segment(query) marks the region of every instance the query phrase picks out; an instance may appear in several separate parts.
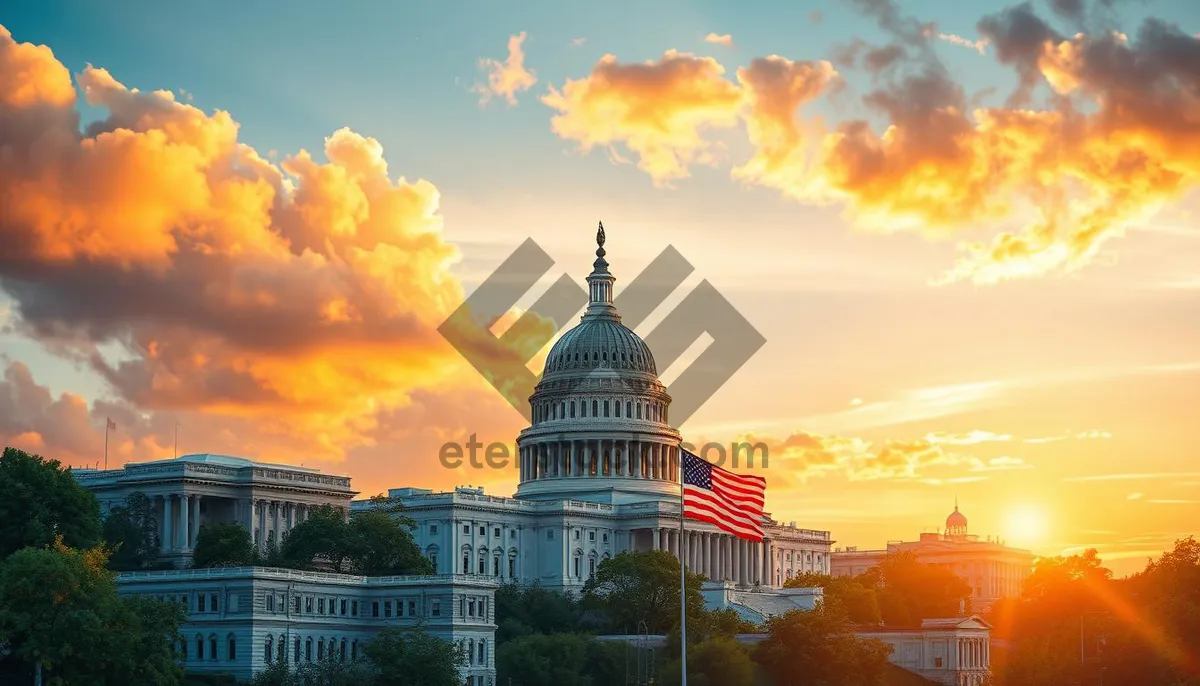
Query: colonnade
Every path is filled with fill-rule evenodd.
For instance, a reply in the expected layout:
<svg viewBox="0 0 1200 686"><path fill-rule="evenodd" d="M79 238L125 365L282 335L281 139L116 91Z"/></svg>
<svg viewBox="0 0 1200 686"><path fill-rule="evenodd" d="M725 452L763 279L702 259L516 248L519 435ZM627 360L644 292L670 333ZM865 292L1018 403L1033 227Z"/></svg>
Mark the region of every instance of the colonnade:
<svg viewBox="0 0 1200 686"><path fill-rule="evenodd" d="M679 460L678 446L658 442L627 439L580 439L533 443L520 447L520 477L523 483L541 478L568 477L607 476L678 482Z"/></svg>
<svg viewBox="0 0 1200 686"><path fill-rule="evenodd" d="M957 665L959 670L985 670L989 668L990 660L990 645L988 640L983 638L959 638L956 643L957 649Z"/></svg>
<svg viewBox="0 0 1200 686"><path fill-rule="evenodd" d="M774 564L775 555L773 541L750 541L723 533L685 530L681 533L678 528L663 527L649 530L652 550L667 550L681 559L690 571L702 574L713 580L728 580L743 586L770 586L775 575Z"/></svg>
<svg viewBox="0 0 1200 686"><path fill-rule="evenodd" d="M201 522L201 500L211 504L231 499L197 494L167 494L155 497L161 510L159 545L161 552L189 552L194 549ZM253 544L257 547L264 547L271 542L281 540L282 535L307 518L309 505L279 500L253 498L236 500L233 519L245 526L251 533ZM205 517L210 520L213 516L211 512Z"/></svg>

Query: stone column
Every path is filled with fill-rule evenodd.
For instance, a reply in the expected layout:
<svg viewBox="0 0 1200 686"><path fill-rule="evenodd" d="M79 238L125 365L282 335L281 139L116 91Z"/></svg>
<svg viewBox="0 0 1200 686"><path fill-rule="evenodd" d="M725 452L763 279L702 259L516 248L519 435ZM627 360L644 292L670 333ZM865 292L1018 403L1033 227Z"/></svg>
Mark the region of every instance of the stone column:
<svg viewBox="0 0 1200 686"><path fill-rule="evenodd" d="M182 493L179 497L179 502L180 518L177 535L177 544L179 549L185 551L189 550L189 523L190 505L189 496Z"/></svg>
<svg viewBox="0 0 1200 686"><path fill-rule="evenodd" d="M171 495L161 495L163 501L162 522L161 528L159 534L161 552L168 552L171 548L171 539L173 532L171 513Z"/></svg>
<svg viewBox="0 0 1200 686"><path fill-rule="evenodd" d="M279 501L272 502L274 519L273 522L274 540L277 545L282 542L281 531L281 525L282 519L281 510L283 506L283 503Z"/></svg>
<svg viewBox="0 0 1200 686"><path fill-rule="evenodd" d="M191 519L190 546L194 547L197 540L200 526L200 505L201 495L191 495L193 509Z"/></svg>

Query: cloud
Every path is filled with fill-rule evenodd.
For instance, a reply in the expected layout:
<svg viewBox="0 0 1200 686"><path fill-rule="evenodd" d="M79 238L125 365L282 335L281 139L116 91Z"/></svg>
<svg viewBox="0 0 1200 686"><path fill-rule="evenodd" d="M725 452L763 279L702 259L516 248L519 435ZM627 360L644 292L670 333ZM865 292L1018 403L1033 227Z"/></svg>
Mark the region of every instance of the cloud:
<svg viewBox="0 0 1200 686"><path fill-rule="evenodd" d="M1140 492L1134 492L1127 495L1127 500L1138 500L1143 498L1143 494Z"/></svg>
<svg viewBox="0 0 1200 686"><path fill-rule="evenodd" d="M988 44L987 39L979 39L974 41L955 34L944 33L937 34L938 39L958 46L970 48L976 50L980 55L984 54L986 48Z"/></svg>
<svg viewBox="0 0 1200 686"><path fill-rule="evenodd" d="M517 417L440 336L435 329L463 299L462 287L449 271L459 252L443 239L438 188L426 181L395 178L377 140L341 128L324 141L323 162L304 150L272 163L238 140L238 124L228 112L207 113L165 91L129 89L105 70L89 66L73 79L48 48L17 42L0 31L0 287L13 301L8 325L54 352L97 372L107 383L122 427L172 414L209 416L203 421L188 417L188 426L210 444L335 462L374 445L387 419L433 387L465 406L493 396L502 412ZM9 370L21 393L62 414L76 401L33 392L19 370ZM28 418L21 429L74 456L82 449L78 441L52 439L46 425ZM76 83L90 106L107 114L81 130L75 95ZM129 457L164 456L147 427L145 448L129 449Z"/></svg>
<svg viewBox="0 0 1200 686"><path fill-rule="evenodd" d="M942 432L934 432L927 435L926 440L934 444L957 445L970 445L989 442L1004 442L1012 440L1012 435L998 434L988 431L974 430L970 432L958 434L949 434Z"/></svg>
<svg viewBox="0 0 1200 686"><path fill-rule="evenodd" d="M586 78L567 80L560 89L552 86L542 102L557 112L552 119L552 129L560 137L577 143L584 153L598 147L620 158L615 146L621 145L636 157L638 166L661 186L688 176L692 164L714 165L717 160L713 145L704 135L707 130L731 128L737 124L737 113L741 95L738 87L722 77L725 70L715 59L669 50L656 62L621 64L612 54L603 56Z"/></svg>
<svg viewBox="0 0 1200 686"><path fill-rule="evenodd" d="M731 48L734 47L734 42L732 36L729 34L717 34L711 32L705 36L704 41L708 43L720 45Z"/></svg>
<svg viewBox="0 0 1200 686"><path fill-rule="evenodd" d="M1140 480L1144 481L1183 478L1200 477L1200 472L1154 472L1152 473L1117 473L1090 475L1064 478L1063 481L1068 482L1111 481L1118 480Z"/></svg>
<svg viewBox="0 0 1200 686"><path fill-rule="evenodd" d="M571 40L571 45L575 47L579 47L583 45L586 41L586 37L578 37Z"/></svg>
<svg viewBox="0 0 1200 686"><path fill-rule="evenodd" d="M552 128L560 137L577 142L584 152L600 146L617 162L625 159L613 147L622 144L659 186L687 177L692 165L717 163L711 131L735 128L741 118L753 150L750 160L732 165L735 180L776 189L795 201L816 205L841 204L857 229L880 232L915 232L936 240L959 239L960 258L930 283L941 285L964 281L982 284L1077 271L1093 261L1106 244L1200 183L1199 75L1188 66L1200 59L1200 39L1158 19L1147 19L1132 37L1108 25L1103 6L1085 17L1089 30L1067 37L1054 30L1026 3L980 20L977 41L937 31L936 24L905 15L890 0L856 0L855 8L878 23L890 42L876 46L857 39L835 52L829 61L795 62L776 55L755 60L731 83L716 60L673 53L654 65L623 65L607 55L586 79L572 80L543 100L558 111ZM1017 74L1019 85L1005 106L979 107L980 93L968 93L939 59L933 44L941 40L988 51ZM871 86L860 98L866 111L834 121L800 113L820 96L843 89L832 65L868 71ZM1057 12L1083 16L1083 7L1061 2ZM980 240L961 240L968 231L989 236ZM1047 95L1035 107L1034 93Z"/></svg>
<svg viewBox="0 0 1200 686"><path fill-rule="evenodd" d="M510 37L508 41L508 55L503 63L489 58L479 59L479 68L487 73L487 83L474 86L471 91L480 94L480 105L485 105L494 97L501 97L511 106L517 104L516 95L533 87L537 82L536 74L525 67L525 56L522 45L527 36L525 31ZM582 39L577 39L576 45L582 45Z"/></svg>

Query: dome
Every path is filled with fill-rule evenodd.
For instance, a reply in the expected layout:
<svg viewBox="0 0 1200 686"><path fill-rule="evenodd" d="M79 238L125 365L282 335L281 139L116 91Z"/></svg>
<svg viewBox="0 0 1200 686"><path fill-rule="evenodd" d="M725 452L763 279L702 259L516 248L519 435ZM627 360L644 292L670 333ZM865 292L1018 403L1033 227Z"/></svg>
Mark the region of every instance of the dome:
<svg viewBox="0 0 1200 686"><path fill-rule="evenodd" d="M557 372L600 367L623 371L635 371L657 376L655 361L647 344L636 334L618 320L603 318L590 319L586 315L579 324L564 335L555 343L547 357L544 372L544 378L553 377Z"/></svg>
<svg viewBox="0 0 1200 686"><path fill-rule="evenodd" d="M966 517L959 511L957 503L953 512L946 519L945 529L947 535L964 535L967 533L968 521Z"/></svg>

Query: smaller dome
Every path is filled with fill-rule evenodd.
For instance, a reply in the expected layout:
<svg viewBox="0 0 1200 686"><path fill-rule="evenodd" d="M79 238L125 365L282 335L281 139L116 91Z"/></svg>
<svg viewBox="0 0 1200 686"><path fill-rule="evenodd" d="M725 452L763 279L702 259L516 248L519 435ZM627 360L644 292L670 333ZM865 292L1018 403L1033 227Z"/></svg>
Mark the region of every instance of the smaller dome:
<svg viewBox="0 0 1200 686"><path fill-rule="evenodd" d="M946 528L948 529L967 526L968 522L967 518L957 508L946 518Z"/></svg>

